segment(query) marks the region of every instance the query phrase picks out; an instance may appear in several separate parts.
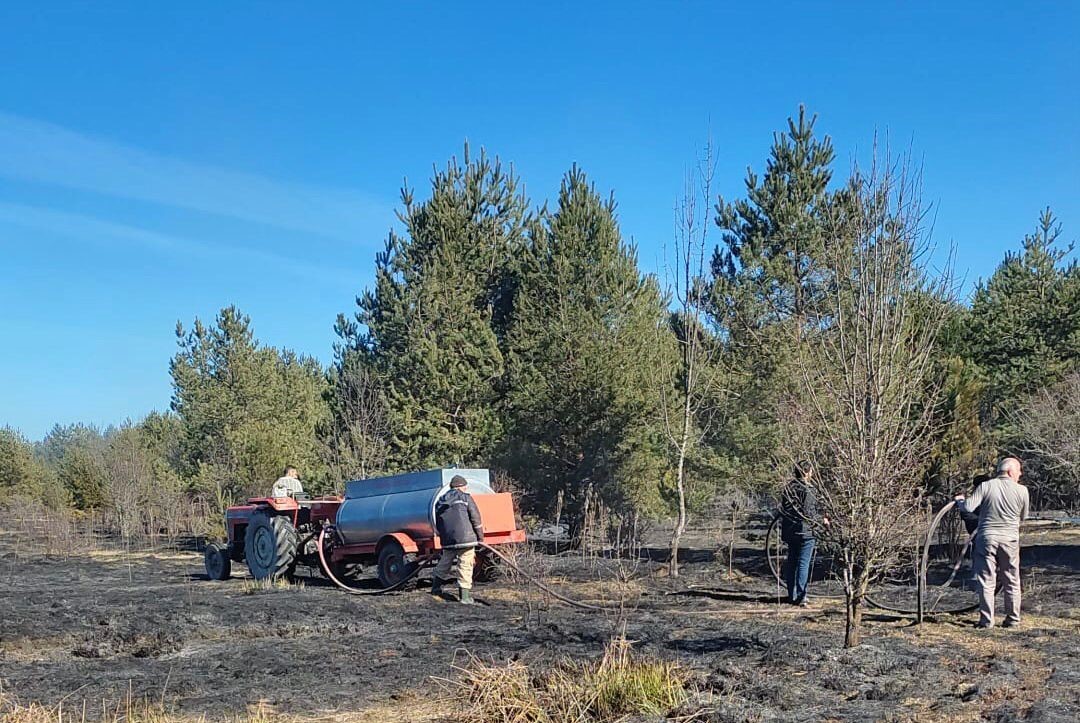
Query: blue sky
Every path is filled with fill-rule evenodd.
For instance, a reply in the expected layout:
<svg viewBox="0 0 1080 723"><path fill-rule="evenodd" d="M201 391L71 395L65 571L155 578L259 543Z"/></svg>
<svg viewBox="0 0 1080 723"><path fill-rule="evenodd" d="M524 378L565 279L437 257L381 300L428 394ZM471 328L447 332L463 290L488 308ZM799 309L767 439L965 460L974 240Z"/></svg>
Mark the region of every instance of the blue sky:
<svg viewBox="0 0 1080 723"><path fill-rule="evenodd" d="M0 336L0 421L39 439L56 422L116 422L168 407L175 324L235 303L251 316L260 340L330 360L333 320L372 279L373 259L394 219L398 190L404 177L422 193L433 166L460 152L465 139L512 163L537 204L555 194L560 176L577 161L601 188L615 190L624 234L637 241L644 270L654 271L672 231L671 209L685 171L710 129L718 152L717 191L738 196L747 165L762 168L773 133L802 102L819 115L819 130L834 137L840 171L870 147L876 130L911 148L924 163L926 197L936 205L935 240L957 246L957 268L970 282L991 272L1006 250L1016 247L1048 203L1059 214L1069 239L1080 237L1080 50L1080 5L1069 3L384 3L188 3L0 3Z"/></svg>

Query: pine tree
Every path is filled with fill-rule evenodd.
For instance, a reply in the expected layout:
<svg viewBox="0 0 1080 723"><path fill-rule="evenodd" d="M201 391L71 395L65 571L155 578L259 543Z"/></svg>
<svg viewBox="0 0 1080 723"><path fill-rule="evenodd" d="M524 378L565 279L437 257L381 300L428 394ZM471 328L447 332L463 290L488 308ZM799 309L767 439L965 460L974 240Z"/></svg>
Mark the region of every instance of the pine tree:
<svg viewBox="0 0 1080 723"><path fill-rule="evenodd" d="M722 231L721 244L714 255L713 268L716 279L734 303L740 320L753 329L775 322L813 323L822 290L822 254L828 240L824 230L826 221L835 210L837 194L829 190L834 152L829 136L820 139L813 134L817 116L807 119L804 107L800 107L797 121L789 118L787 134L776 134L764 175L760 177L749 168L745 182L747 198L729 202L720 197L716 210L716 223Z"/></svg>
<svg viewBox="0 0 1080 723"><path fill-rule="evenodd" d="M941 382L942 396L936 415L938 438L933 452L929 459L926 474L927 487L930 491L948 494L967 486L977 470L990 470L995 454L991 438L984 425L982 410L986 389L985 376L974 363L959 356L952 355L939 358L937 372Z"/></svg>
<svg viewBox="0 0 1080 723"><path fill-rule="evenodd" d="M978 285L973 299L966 338L968 355L986 372L989 384L989 400L992 405L1013 404L1021 397L1056 382L1080 363L1080 271L1076 262L1061 265L1073 247L1059 245L1061 227L1048 207L1041 215L1036 232L1025 236L1020 253L1009 253L988 280Z"/></svg>
<svg viewBox="0 0 1080 723"><path fill-rule="evenodd" d="M712 258L712 325L722 330L726 346L724 365L731 377L728 386L733 391L709 437L713 447L730 460L741 479L753 486L776 484L774 462L784 442L776 420L787 400L798 391L791 363L793 346L820 321L820 305L829 280L823 258L827 245L844 237L824 231L836 227L854 193L849 183L837 191L830 190L834 152L830 138L815 136L816 116L808 119L802 106L796 119L789 119L787 133L776 133L763 177L748 169L746 180L746 198L730 202L721 198L716 207L716 222L721 231L721 241Z"/></svg>
<svg viewBox="0 0 1080 723"><path fill-rule="evenodd" d="M179 456L183 473L199 489L211 495L220 507L245 494L264 493L285 464L295 465L315 490L325 487L327 476L316 438L316 428L326 418L325 376L317 361L261 345L254 338L249 319L233 306L221 310L214 325L206 327L197 318L190 332L177 324L178 350L170 365L174 388L172 407L180 418L181 430Z"/></svg>
<svg viewBox="0 0 1080 723"><path fill-rule="evenodd" d="M615 216L615 201L602 199L576 166L563 179L555 212L530 227L530 246L526 253L509 336L509 410L513 425L510 461L511 472L525 484L534 506L547 512L561 490L570 509L577 510L589 486L611 506L620 509L656 505L657 486L666 468L666 450L657 429L659 394L655 373L657 355L672 346L656 341L668 335L656 279L640 276L634 248L623 242Z"/></svg>
<svg viewBox="0 0 1080 723"><path fill-rule="evenodd" d="M508 327L516 283L513 263L522 246L528 206L514 176L484 154L473 160L466 145L463 165L453 160L433 177L431 198L418 204L408 187L402 191L404 235L391 232L384 252L376 257L376 284L359 298L356 320L338 319L337 330L343 341L338 351L338 366L348 367L351 355L367 355L385 388L390 431L390 467L410 469L461 464L488 464L505 431L499 408L504 389L504 359L500 345Z"/></svg>
<svg viewBox="0 0 1080 723"><path fill-rule="evenodd" d="M60 425L56 424L43 440L35 445L35 454L56 473L58 480L68 492L75 507L84 510L101 508L105 504L106 484L103 454L107 445L106 436L108 432L103 432L94 426L82 424Z"/></svg>
<svg viewBox="0 0 1080 723"><path fill-rule="evenodd" d="M102 450L99 446L81 445L72 445L67 449L58 466L58 474L59 480L69 492L74 506L81 510L98 509L106 504L107 481Z"/></svg>
<svg viewBox="0 0 1080 723"><path fill-rule="evenodd" d="M56 508L66 506L69 501L65 490L57 481L55 474L46 464L35 456L32 445L16 430L6 426L0 428L0 497L6 500L35 501Z"/></svg>

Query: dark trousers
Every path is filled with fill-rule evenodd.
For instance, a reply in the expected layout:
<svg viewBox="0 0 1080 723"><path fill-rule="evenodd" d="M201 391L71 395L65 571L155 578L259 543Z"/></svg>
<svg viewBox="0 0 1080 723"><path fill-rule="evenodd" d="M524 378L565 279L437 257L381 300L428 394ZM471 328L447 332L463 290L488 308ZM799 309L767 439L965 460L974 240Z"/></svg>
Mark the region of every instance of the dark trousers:
<svg viewBox="0 0 1080 723"><path fill-rule="evenodd" d="M811 570L811 563L815 545L815 538L793 535L788 541L788 549L785 567L785 579L790 600L796 603L801 602L806 596Z"/></svg>

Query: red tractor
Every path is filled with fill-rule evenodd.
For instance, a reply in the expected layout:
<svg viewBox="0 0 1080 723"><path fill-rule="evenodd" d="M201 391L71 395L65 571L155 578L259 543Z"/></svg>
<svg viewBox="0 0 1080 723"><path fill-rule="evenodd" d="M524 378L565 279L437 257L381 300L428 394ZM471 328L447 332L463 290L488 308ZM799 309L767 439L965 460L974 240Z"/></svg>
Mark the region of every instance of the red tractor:
<svg viewBox="0 0 1080 723"><path fill-rule="evenodd" d="M323 560L335 578L348 584L356 581L366 568L374 565L382 588L395 587L416 571L415 562L429 560L441 549L435 529L435 502L448 490L451 476L462 475L468 482L466 489L474 498L481 513L487 546L523 542L526 534L517 527L511 495L492 491L488 469L440 469L347 483L345 496L330 496L308 499L287 497L251 498L247 504L230 507L226 512L227 544L208 544L205 554L206 573L214 581L229 578L232 561L245 562L252 576L258 580L290 577L300 563L326 571ZM478 559L478 577L492 564L483 549Z"/></svg>

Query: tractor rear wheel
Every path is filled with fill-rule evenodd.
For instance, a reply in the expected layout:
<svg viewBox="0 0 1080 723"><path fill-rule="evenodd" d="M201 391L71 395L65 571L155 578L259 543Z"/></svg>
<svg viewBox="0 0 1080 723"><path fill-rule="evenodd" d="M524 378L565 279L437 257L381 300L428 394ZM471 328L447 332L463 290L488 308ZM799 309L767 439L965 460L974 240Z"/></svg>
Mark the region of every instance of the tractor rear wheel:
<svg viewBox="0 0 1080 723"><path fill-rule="evenodd" d="M245 561L252 576L259 580L284 578L292 575L297 565L298 534L292 522L286 517L261 511L251 514L245 536Z"/></svg>
<svg viewBox="0 0 1080 723"><path fill-rule="evenodd" d="M217 543L211 543L206 546L204 553L204 563L207 576L212 580L225 580L229 578L231 573L231 561L228 547Z"/></svg>
<svg viewBox="0 0 1080 723"><path fill-rule="evenodd" d="M395 540L390 540L383 545L379 552L378 559L377 573L379 581L383 588L388 588L397 584L412 571L413 563L413 556L406 554L401 544Z"/></svg>

